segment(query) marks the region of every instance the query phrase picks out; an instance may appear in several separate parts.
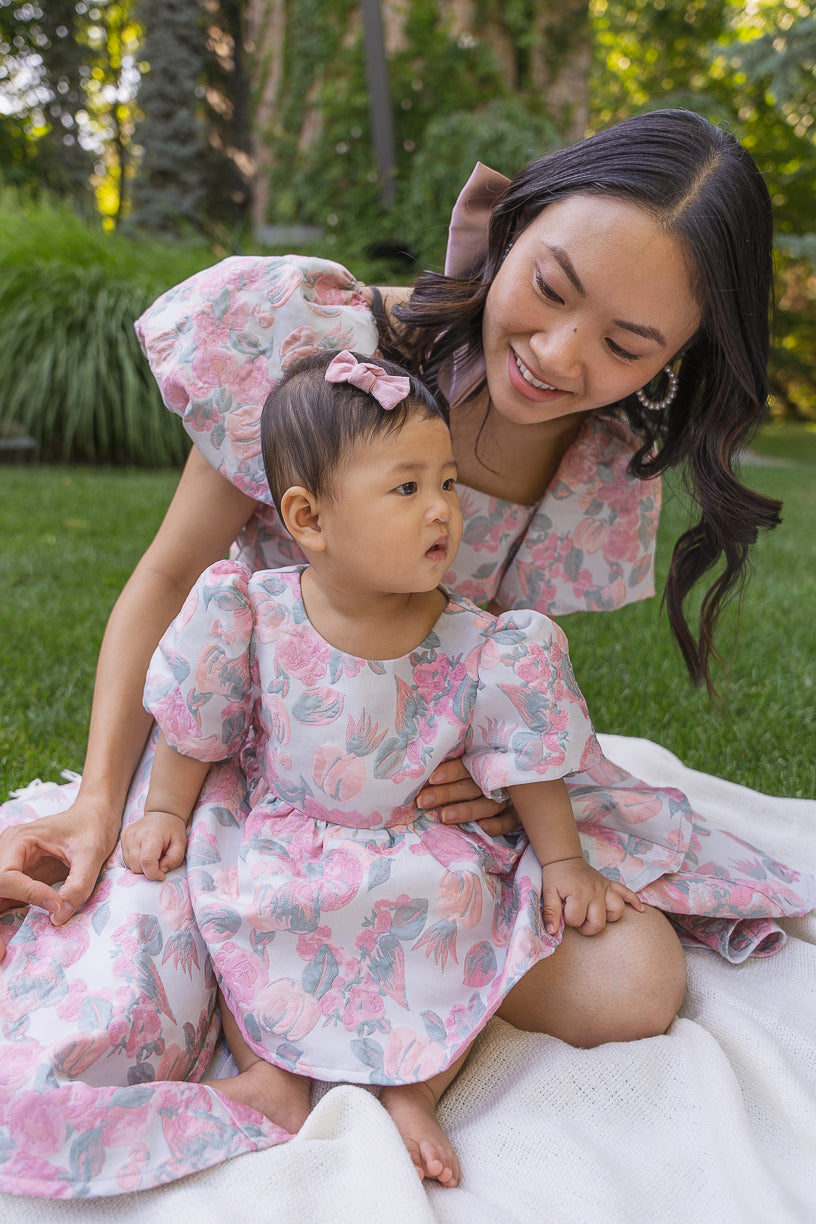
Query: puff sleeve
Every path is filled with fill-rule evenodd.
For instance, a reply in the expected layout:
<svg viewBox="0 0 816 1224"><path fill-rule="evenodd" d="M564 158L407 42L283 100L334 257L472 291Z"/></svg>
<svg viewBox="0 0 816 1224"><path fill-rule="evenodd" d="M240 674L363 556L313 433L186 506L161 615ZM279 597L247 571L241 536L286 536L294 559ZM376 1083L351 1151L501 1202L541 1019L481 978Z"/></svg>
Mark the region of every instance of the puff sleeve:
<svg viewBox="0 0 816 1224"><path fill-rule="evenodd" d="M167 408L180 416L192 441L212 466L243 492L261 502L271 502L261 458L259 421L263 402L283 371L296 359L316 351L348 348L371 355L378 344L377 328L359 283L342 265L329 260L289 255L278 257L231 257L198 273L160 296L136 322L136 332Z"/></svg>
<svg viewBox="0 0 816 1224"><path fill-rule="evenodd" d="M504 613L487 629L478 664L478 683L469 733L465 745L464 760L473 777L485 794L495 798L508 786L558 778L594 765L602 756L582 694L574 678L564 632L545 616L527 610Z"/></svg>
<svg viewBox="0 0 816 1224"><path fill-rule="evenodd" d="M204 761L220 761L237 753L251 724L253 704L253 616L248 595L249 569L233 562L221 561L207 569L199 578L179 614L164 635L150 662L143 701L158 723L167 742L180 753Z"/></svg>

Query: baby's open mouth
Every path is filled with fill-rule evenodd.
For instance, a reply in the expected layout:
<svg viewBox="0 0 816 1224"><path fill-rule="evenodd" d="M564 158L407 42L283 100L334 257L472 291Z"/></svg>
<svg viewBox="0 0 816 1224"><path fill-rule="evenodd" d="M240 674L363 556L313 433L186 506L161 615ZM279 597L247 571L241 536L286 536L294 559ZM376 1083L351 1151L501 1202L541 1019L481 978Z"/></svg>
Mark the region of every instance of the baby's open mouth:
<svg viewBox="0 0 816 1224"><path fill-rule="evenodd" d="M440 560L447 556L448 548L448 541L447 537L440 537L426 552L426 556L432 560Z"/></svg>

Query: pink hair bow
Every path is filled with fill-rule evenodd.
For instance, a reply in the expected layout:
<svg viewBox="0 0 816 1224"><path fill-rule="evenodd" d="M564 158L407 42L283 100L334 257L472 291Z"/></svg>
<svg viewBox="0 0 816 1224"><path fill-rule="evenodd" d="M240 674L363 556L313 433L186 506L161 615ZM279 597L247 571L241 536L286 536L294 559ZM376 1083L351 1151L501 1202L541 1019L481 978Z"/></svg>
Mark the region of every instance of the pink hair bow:
<svg viewBox="0 0 816 1224"><path fill-rule="evenodd" d="M348 383L373 396L385 410L391 410L406 398L410 390L410 382L408 377L387 374L380 366L367 362L359 362L349 350L343 350L337 354L326 369L325 380L332 383Z"/></svg>

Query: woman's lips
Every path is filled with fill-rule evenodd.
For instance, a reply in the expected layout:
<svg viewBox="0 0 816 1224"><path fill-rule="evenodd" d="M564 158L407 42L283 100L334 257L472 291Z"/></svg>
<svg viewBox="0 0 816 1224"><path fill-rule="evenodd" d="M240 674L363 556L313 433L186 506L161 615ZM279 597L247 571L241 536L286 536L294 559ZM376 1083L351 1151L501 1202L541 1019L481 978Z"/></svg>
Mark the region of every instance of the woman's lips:
<svg viewBox="0 0 816 1224"><path fill-rule="evenodd" d="M509 377L512 386L527 398L541 402L561 397L571 393L536 378L515 351L511 347L508 362Z"/></svg>

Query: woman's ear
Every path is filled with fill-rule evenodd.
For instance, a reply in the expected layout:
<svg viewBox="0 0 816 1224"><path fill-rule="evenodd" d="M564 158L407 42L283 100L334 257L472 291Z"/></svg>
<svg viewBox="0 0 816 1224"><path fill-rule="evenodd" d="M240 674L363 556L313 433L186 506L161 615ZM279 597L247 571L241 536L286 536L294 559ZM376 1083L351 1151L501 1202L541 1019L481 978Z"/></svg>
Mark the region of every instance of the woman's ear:
<svg viewBox="0 0 816 1224"><path fill-rule="evenodd" d="M292 486L281 497L280 514L288 531L305 552L317 552L325 550L326 542L321 526L318 502L317 498L302 486Z"/></svg>

